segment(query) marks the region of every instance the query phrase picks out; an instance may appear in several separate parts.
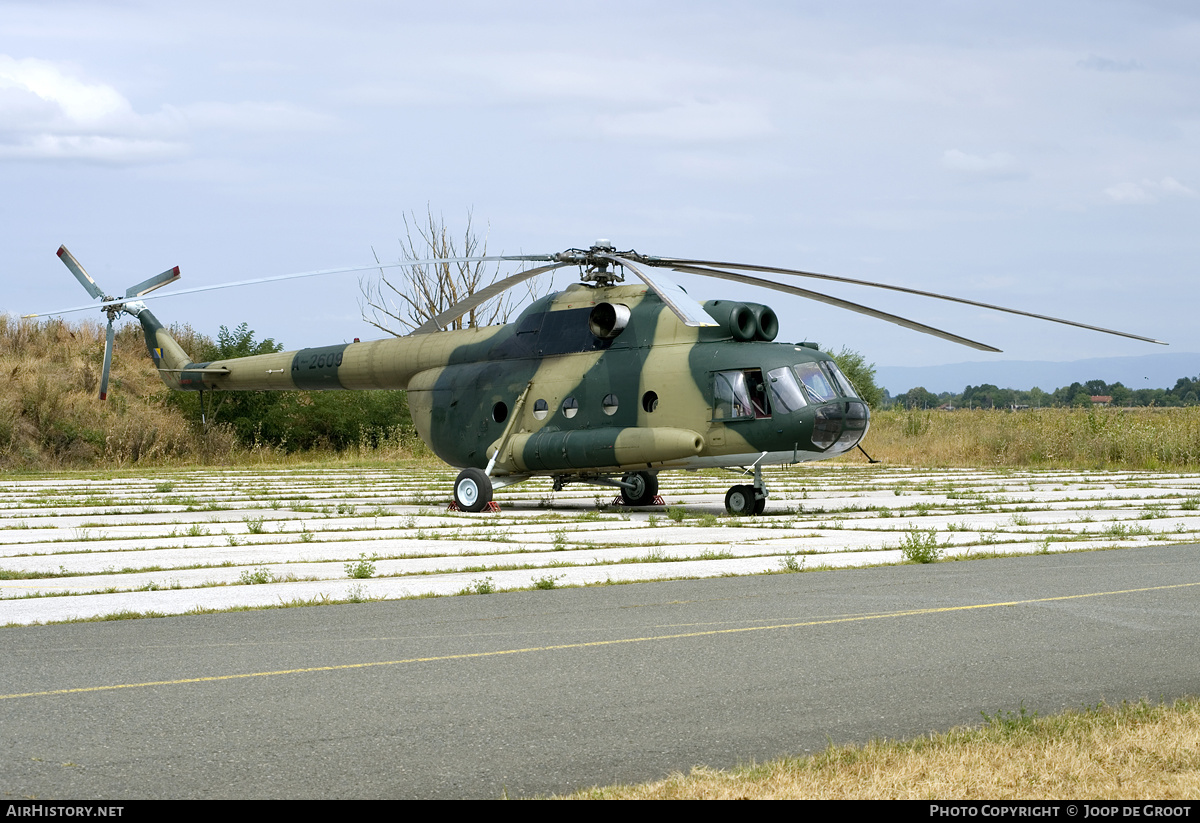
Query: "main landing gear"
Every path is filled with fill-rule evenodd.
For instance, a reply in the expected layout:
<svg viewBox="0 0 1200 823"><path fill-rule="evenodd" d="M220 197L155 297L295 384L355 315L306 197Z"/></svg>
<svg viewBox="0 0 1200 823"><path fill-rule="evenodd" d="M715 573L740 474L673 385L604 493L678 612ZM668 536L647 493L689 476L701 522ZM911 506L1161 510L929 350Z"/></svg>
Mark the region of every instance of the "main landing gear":
<svg viewBox="0 0 1200 823"><path fill-rule="evenodd" d="M636 507L655 505L659 487L656 473L648 471L626 472L618 481L615 476L597 475L581 475L577 476L559 475L553 477L553 489L560 492L568 483L581 483L618 488L621 504L625 506Z"/></svg>
<svg viewBox="0 0 1200 823"><path fill-rule="evenodd" d="M658 493L657 475L644 471L625 473L620 484L620 495L623 505L635 507L652 505Z"/></svg>
<svg viewBox="0 0 1200 823"><path fill-rule="evenodd" d="M619 481L613 477L595 476L576 477L556 476L554 480L554 490L559 491L569 482L580 482L619 488L622 505L633 507L654 505L659 487L656 473L648 471L626 472ZM454 483L454 502L459 511L478 512L485 510L492 501L494 489L526 479L524 476L503 476L494 480L483 470L476 468L467 468L460 472Z"/></svg>
<svg viewBox="0 0 1200 823"><path fill-rule="evenodd" d="M468 468L459 473L454 485L454 500L459 509L466 512L480 512L492 501L493 491L493 485L491 480L483 470L476 468Z"/></svg>
<svg viewBox="0 0 1200 823"><path fill-rule="evenodd" d="M725 497L725 505L728 512L736 516L761 515L764 511L769 493L763 480L760 465L756 464L754 468L754 483L750 485L736 485L730 488Z"/></svg>

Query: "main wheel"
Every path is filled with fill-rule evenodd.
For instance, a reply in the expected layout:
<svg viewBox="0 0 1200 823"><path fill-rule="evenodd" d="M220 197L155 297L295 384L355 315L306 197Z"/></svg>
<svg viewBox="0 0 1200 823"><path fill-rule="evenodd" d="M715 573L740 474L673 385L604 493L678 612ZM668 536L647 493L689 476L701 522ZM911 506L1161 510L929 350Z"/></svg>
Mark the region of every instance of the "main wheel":
<svg viewBox="0 0 1200 823"><path fill-rule="evenodd" d="M475 468L466 468L458 475L454 487L454 499L460 510L468 512L478 512L484 509L492 500L493 488L489 477L482 470Z"/></svg>
<svg viewBox="0 0 1200 823"><path fill-rule="evenodd" d="M766 503L766 497L759 497L755 493L755 501L753 509L753 515L757 516L764 514ZM753 487L751 487L751 488L753 492Z"/></svg>
<svg viewBox="0 0 1200 823"><path fill-rule="evenodd" d="M632 488L621 487L620 495L623 504L629 506L644 506L651 505L658 493L658 483L656 475L645 471L628 473L621 479L624 483L631 484Z"/></svg>
<svg viewBox="0 0 1200 823"><path fill-rule="evenodd" d="M731 514L738 516L750 515L755 513L755 494L753 486L747 485L735 485L728 491L725 500L726 510Z"/></svg>

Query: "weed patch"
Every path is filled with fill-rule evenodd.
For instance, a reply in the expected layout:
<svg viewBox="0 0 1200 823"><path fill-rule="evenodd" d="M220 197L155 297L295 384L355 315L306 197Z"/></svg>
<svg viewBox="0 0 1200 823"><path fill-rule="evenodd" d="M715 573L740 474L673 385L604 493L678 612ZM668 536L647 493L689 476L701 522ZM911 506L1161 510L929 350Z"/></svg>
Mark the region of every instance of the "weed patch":
<svg viewBox="0 0 1200 823"><path fill-rule="evenodd" d="M901 543L900 548L905 559L910 562L924 564L935 562L941 558L944 552L944 548L938 544L935 530L931 529L926 531L914 530L908 532Z"/></svg>
<svg viewBox="0 0 1200 823"><path fill-rule="evenodd" d="M373 577L376 571L376 566L374 562L378 557L374 554L368 559L365 553L360 553L359 561L346 563L344 567L347 576L352 579L367 579Z"/></svg>

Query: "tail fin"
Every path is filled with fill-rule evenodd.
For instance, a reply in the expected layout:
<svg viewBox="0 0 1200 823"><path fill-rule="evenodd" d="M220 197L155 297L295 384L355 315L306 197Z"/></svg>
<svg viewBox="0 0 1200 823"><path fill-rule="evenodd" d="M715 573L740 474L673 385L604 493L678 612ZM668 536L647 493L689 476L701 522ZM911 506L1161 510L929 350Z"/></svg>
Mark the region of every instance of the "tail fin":
<svg viewBox="0 0 1200 823"><path fill-rule="evenodd" d="M173 389L191 388L180 384L181 373L189 366L194 364L191 358L174 339L148 308L139 301L124 304L125 311L135 316L142 326L148 350L159 372L160 377L167 386Z"/></svg>

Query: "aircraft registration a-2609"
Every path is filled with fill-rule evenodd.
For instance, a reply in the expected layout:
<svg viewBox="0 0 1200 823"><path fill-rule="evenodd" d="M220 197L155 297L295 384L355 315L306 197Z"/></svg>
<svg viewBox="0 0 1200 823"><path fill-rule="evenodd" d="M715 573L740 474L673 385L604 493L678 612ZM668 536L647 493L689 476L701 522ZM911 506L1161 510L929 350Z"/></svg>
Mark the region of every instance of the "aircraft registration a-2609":
<svg viewBox="0 0 1200 823"><path fill-rule="evenodd" d="M827 459L856 447L869 429L870 410L832 358L810 343L774 343L780 326L775 312L765 305L735 300L696 302L661 272L666 269L763 287L858 312L983 351L1000 349L898 316L746 272L825 280L892 290L1036 318L1153 343L1162 341L1071 321L910 288L783 268L618 252L607 239L589 247L552 254L407 260L382 266L495 261L543 264L496 281L402 337L195 363L139 298L179 278L178 266L129 288L123 298L108 297L64 246L57 254L109 317L100 396L106 397L116 317L123 312L138 319L160 378L172 389L204 392L387 389L406 389L416 431L440 459L461 470L453 487L454 500L461 510L478 512L490 504L494 489L539 476L551 477L556 491L573 482L617 487L626 506L645 506L655 502L660 470L753 467L753 483L731 486L724 503L732 515L761 514L769 497L761 467ZM579 267L582 281L531 303L512 324L442 331L474 308L531 277L566 266ZM241 281L230 286L379 268L378 264ZM174 292L182 294L224 287L211 286ZM626 271L639 279L626 285Z"/></svg>

